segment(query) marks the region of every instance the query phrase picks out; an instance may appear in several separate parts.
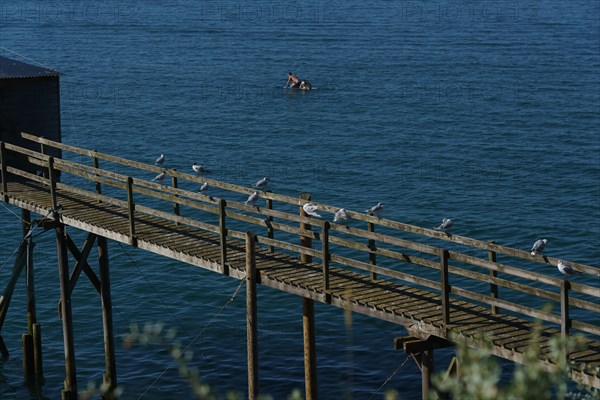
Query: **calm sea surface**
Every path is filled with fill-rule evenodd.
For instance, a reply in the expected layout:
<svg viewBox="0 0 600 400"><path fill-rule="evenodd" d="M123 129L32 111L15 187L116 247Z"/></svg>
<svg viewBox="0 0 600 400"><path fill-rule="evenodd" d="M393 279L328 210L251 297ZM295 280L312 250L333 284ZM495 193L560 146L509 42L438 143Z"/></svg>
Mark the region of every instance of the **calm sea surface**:
<svg viewBox="0 0 600 400"><path fill-rule="evenodd" d="M387 217L428 228L448 215L455 220L455 233L526 249L539 237L548 237L547 254L593 265L600 259L600 72L599 3L595 1L443 1L307 2L151 1L140 2L27 1L3 2L0 6L0 55L53 67L61 72L62 132L64 142L146 162L165 152L171 168L186 170L194 160L214 171L213 178L246 185L267 174L275 191L291 195L311 191L315 200L362 211L379 200L385 203ZM160 321L178 331L178 338L195 352L191 364L220 392L246 389L246 368L244 292L219 315L215 315L236 289L236 281L110 242L115 327L121 339L132 325ZM383 397L377 390L406 359L402 352L393 351L392 338L406 334L402 327L354 314L350 328L344 321L344 311L317 304L318 389L323 399ZM259 291L260 388L278 399L303 386L302 299L261 287ZM55 248L51 233L38 237L35 253L39 319L44 329L44 363L46 382L40 397L57 399L64 378L62 332L56 313L58 294ZM126 399L188 398L191 394L175 368L166 369L171 359L164 346L118 348L118 378ZM104 364L99 298L82 278L73 295L79 387L100 379ZM25 331L23 284L19 286L2 334L11 350L11 360L0 364L0 398L21 399L30 396L21 376L20 333ZM8 280L20 230L19 220L5 208L0 208L0 283ZM420 398L420 372L411 360L384 386L398 389L404 399ZM318 89L305 94L282 90L288 70L310 81ZM451 353L439 351L440 369ZM84 235L74 232L80 243Z"/></svg>

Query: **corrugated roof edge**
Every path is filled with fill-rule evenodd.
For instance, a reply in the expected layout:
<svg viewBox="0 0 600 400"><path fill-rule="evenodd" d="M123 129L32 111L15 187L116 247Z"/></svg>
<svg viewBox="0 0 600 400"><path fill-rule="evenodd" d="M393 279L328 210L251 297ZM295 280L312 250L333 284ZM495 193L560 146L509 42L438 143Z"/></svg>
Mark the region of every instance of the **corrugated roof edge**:
<svg viewBox="0 0 600 400"><path fill-rule="evenodd" d="M61 75L59 71L53 69L40 67L0 56L0 79L25 78L48 77L57 77Z"/></svg>

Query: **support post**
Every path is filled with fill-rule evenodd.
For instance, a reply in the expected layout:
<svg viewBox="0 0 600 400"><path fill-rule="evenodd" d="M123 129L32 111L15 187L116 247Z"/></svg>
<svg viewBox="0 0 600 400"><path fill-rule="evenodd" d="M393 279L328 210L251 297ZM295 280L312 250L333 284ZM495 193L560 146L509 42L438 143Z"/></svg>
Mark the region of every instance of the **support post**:
<svg viewBox="0 0 600 400"><path fill-rule="evenodd" d="M69 288L69 278L68 253L65 226L59 222L56 228L58 266L60 282L61 308L65 359L66 378L64 382L64 388L61 392L62 400L73 400L77 399L76 365L74 347L73 322L72 315L71 298Z"/></svg>
<svg viewBox="0 0 600 400"><path fill-rule="evenodd" d="M33 254L34 244L27 235L29 233L31 222L31 215L29 210L22 209L22 232L27 244L26 267L27 306L28 326L28 332L22 335L23 357L23 367L26 378L35 375L35 350L33 336L33 326L36 322L36 305L34 279Z"/></svg>
<svg viewBox="0 0 600 400"><path fill-rule="evenodd" d="M421 370L422 380L422 399L426 400L430 399L429 394L431 387L431 376L434 371L433 365L434 367L433 357L434 351L431 349L429 349L417 354L417 359Z"/></svg>
<svg viewBox="0 0 600 400"><path fill-rule="evenodd" d="M103 384L108 387L107 394L108 398L112 398L112 395L117 386L116 360L115 355L115 348L113 332L113 328L112 305L109 266L108 246L107 239L102 236L98 236L97 241L101 288L101 295L104 341L105 361L106 371L103 377Z"/></svg>
<svg viewBox="0 0 600 400"><path fill-rule="evenodd" d="M226 239L227 239L226 216L226 201L223 199L219 199L219 223L220 243L221 263L222 271L224 275L229 275L229 267L227 264L227 244Z"/></svg>
<svg viewBox="0 0 600 400"><path fill-rule="evenodd" d="M130 177L128 177L126 182L127 188L128 213L129 220L130 236L129 241L132 246L137 247L137 240L135 230L135 206L133 196L133 179Z"/></svg>
<svg viewBox="0 0 600 400"><path fill-rule="evenodd" d="M495 299L498 299L498 285L492 282L490 284L490 296ZM488 250L488 260L495 263L497 260L497 255L495 251ZM496 315L500 312L496 305L491 305L491 311L492 315ZM490 279L492 280L497 277L497 271L491 269L489 273L490 275ZM489 241L489 243L494 244L494 241Z"/></svg>
<svg viewBox="0 0 600 400"><path fill-rule="evenodd" d="M568 337L570 329L571 323L569 312L569 298L570 282L565 279L561 284L560 301L561 299L561 334L564 338Z"/></svg>
<svg viewBox="0 0 600 400"><path fill-rule="evenodd" d="M267 220L267 237L271 239L275 238L274 237L274 230L270 223L273 221L273 217L268 215ZM266 199L266 208L270 210L274 209L273 208L273 203L272 199ZM268 248L269 252L273 253L275 251L275 247L269 244Z"/></svg>
<svg viewBox="0 0 600 400"><path fill-rule="evenodd" d="M312 239L301 234L300 237L300 245L304 247L311 248L312 246ZM308 263L312 263L312 256L305 254L301 254L300 257L301 262ZM301 222L299 227L304 230L311 230L311 225L307 223ZM300 199L310 201L311 195L306 193L300 194ZM301 205L300 210L300 217L308 217Z"/></svg>
<svg viewBox="0 0 600 400"><path fill-rule="evenodd" d="M246 299L247 331L247 353L248 375L248 400L256 400L258 396L259 390L258 360L258 352L257 313L256 278L255 243L255 235L250 232L246 232L246 247L245 251L246 269Z"/></svg>
<svg viewBox="0 0 600 400"><path fill-rule="evenodd" d="M41 324L35 323L32 328L33 328L33 336L34 358L34 369L35 377L37 382L43 382L43 363L41 337L42 339L42 333Z"/></svg>
<svg viewBox="0 0 600 400"><path fill-rule="evenodd" d="M314 310L314 303L312 299L307 298L303 298L303 327L304 349L305 390L305 400L317 400L317 379L316 356L315 333Z"/></svg>
<svg viewBox="0 0 600 400"><path fill-rule="evenodd" d="M450 322L449 303L449 298L450 288L448 274L448 259L449 255L447 250L443 249L440 249L440 271L441 277L440 281L441 287L441 305L443 324L447 326Z"/></svg>
<svg viewBox="0 0 600 400"><path fill-rule="evenodd" d="M180 214L180 206L178 202L176 200L173 204L173 211L175 215L179 216ZM179 188L178 187L178 178L174 176L172 176L172 187L175 189ZM179 196L175 195L173 196L176 198ZM176 225L179 225L178 221L177 223L176 221ZM173 171L178 171L175 169L173 169Z"/></svg>
<svg viewBox="0 0 600 400"><path fill-rule="evenodd" d="M8 204L8 199L7 176L8 176L7 169L7 165L5 142L0 142L0 162L1 166L0 171L0 178L2 182L2 192L4 201Z"/></svg>
<svg viewBox="0 0 600 400"><path fill-rule="evenodd" d="M322 246L322 262L323 284L323 290L325 294L325 301L330 304L331 298L329 276L329 266L330 262L329 243L329 237L330 223L326 221L323 225L321 236Z"/></svg>
<svg viewBox="0 0 600 400"><path fill-rule="evenodd" d="M53 210L54 209L56 209L58 205L56 190L56 176L54 168L54 157L49 157L48 162L48 174L50 186L51 202Z"/></svg>
<svg viewBox="0 0 600 400"><path fill-rule="evenodd" d="M93 163L93 167L97 169L99 168L99 161L96 155L92 157ZM101 185L101 183L99 182L95 182L96 193L98 194L102 194ZM92 152L97 153L97 151L95 148ZM96 176L99 176L97 173Z"/></svg>
<svg viewBox="0 0 600 400"><path fill-rule="evenodd" d="M377 258L375 253L370 252L369 255L370 262L373 266L377 264L376 259ZM375 250L375 240L371 239L368 240L368 245L369 249L374 250ZM368 231L371 232L375 232L375 224L371 222L368 222ZM370 272L371 280L376 280L378 275L374 272Z"/></svg>

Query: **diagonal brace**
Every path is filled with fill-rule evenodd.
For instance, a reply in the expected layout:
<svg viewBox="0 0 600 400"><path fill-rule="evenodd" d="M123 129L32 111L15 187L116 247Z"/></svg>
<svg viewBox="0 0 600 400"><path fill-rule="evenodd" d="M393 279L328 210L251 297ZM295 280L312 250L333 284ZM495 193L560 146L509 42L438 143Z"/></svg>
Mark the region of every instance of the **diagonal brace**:
<svg viewBox="0 0 600 400"><path fill-rule="evenodd" d="M67 237L67 245L69 250L72 254L76 261L76 263L69 279L69 294L71 294L82 271L86 274L93 285L100 294L101 282L87 262L87 259L97 237L94 233L90 233L85 242L81 251L79 251L77 247L68 234Z"/></svg>

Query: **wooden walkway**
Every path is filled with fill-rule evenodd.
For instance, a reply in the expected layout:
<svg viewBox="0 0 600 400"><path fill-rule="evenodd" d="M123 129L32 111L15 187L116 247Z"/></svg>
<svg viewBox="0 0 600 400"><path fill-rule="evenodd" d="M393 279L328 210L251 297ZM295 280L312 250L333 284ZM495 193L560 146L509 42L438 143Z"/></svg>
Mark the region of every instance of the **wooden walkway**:
<svg viewBox="0 0 600 400"><path fill-rule="evenodd" d="M600 347L598 321L600 291L597 287L573 284L571 290L583 293L583 298L571 298L571 303L590 313L592 323L570 320L568 312L569 305L567 292L566 315L557 315L535 310L520 316L521 308L497 297L497 286L511 286L510 281L498 277L498 271L522 277L531 273L496 262L495 258L471 260L468 256L446 251L439 252L425 243L417 246L429 254L441 254L441 262L402 253L398 256L384 246L374 251L373 241L377 239L390 245L409 246L408 241L375 234L371 226L365 235L370 245L360 244L366 252L440 269L440 281L433 284L429 279L395 271L388 272L374 262L353 261L341 253L329 253L329 243L346 244L344 238L329 238L329 229L355 233L351 227L339 227L297 215L299 229L286 228L272 220L284 215L268 207L264 211L268 218L255 221L268 230L274 227L322 242L321 247L313 248L305 241L306 250L300 250L299 246L276 241L272 234L257 237L256 260L258 284L402 325L406 328L411 336L424 340L433 337L480 346L479 333L485 332L492 341L492 354L520 363L531 336L532 317L540 317L556 326L542 328L539 352L540 361L551 369L549 341L552 336L579 329L586 334L584 350L570 354L569 359L574 363L572 379L600 389ZM192 223L175 212L169 220L160 212L150 213L148 209L123 200L101 201L102 195L62 185L49 178L36 178L23 172L21 182L9 182L3 186L3 194L9 203L41 215L47 215L54 206L61 204L60 221L66 225L203 268L244 280L246 272L246 246L242 233L199 222ZM477 295L467 290L452 286L448 281L448 270L453 274L484 280L495 288L496 295ZM95 181L104 185L119 177L82 165L77 175L84 178L104 177ZM461 262L471 261L490 269L490 275L458 270L458 266L448 266L448 259L457 259ZM175 180L166 198L189 206ZM560 303L565 287L561 293L532 288L530 292ZM236 217L233 211L224 211L218 200L210 198L209 202L224 224L223 215ZM478 242L467 238L453 237L423 230L428 236L456 242ZM525 253L485 244L485 250L527 257ZM60 160L52 160L53 165L64 173L76 173L74 165L60 164ZM559 279L538 277L536 283L549 283L558 288L565 285ZM25 154L38 159L40 165L48 164L48 156L21 150ZM600 275L597 268L573 263L596 278ZM5 176L19 172L3 165ZM362 215L370 225L379 221L375 218ZM309 222L320 227L321 231L310 231ZM281 196L265 193L264 197L279 200ZM498 312L498 308L514 311L509 315ZM159 167L147 166L149 171L160 171ZM201 182L205 180L190 176L192 182ZM555 263L554 259L545 258L542 262ZM238 210L252 209L240 204ZM16 146L6 145L13 151L19 150ZM75 150L63 144L62 150ZM337 209L323 205L325 211ZM188 175L172 172L172 176ZM226 243L226 255L223 250L222 243ZM100 153L88 153L101 158ZM202 195L191 194L195 199Z"/></svg>

